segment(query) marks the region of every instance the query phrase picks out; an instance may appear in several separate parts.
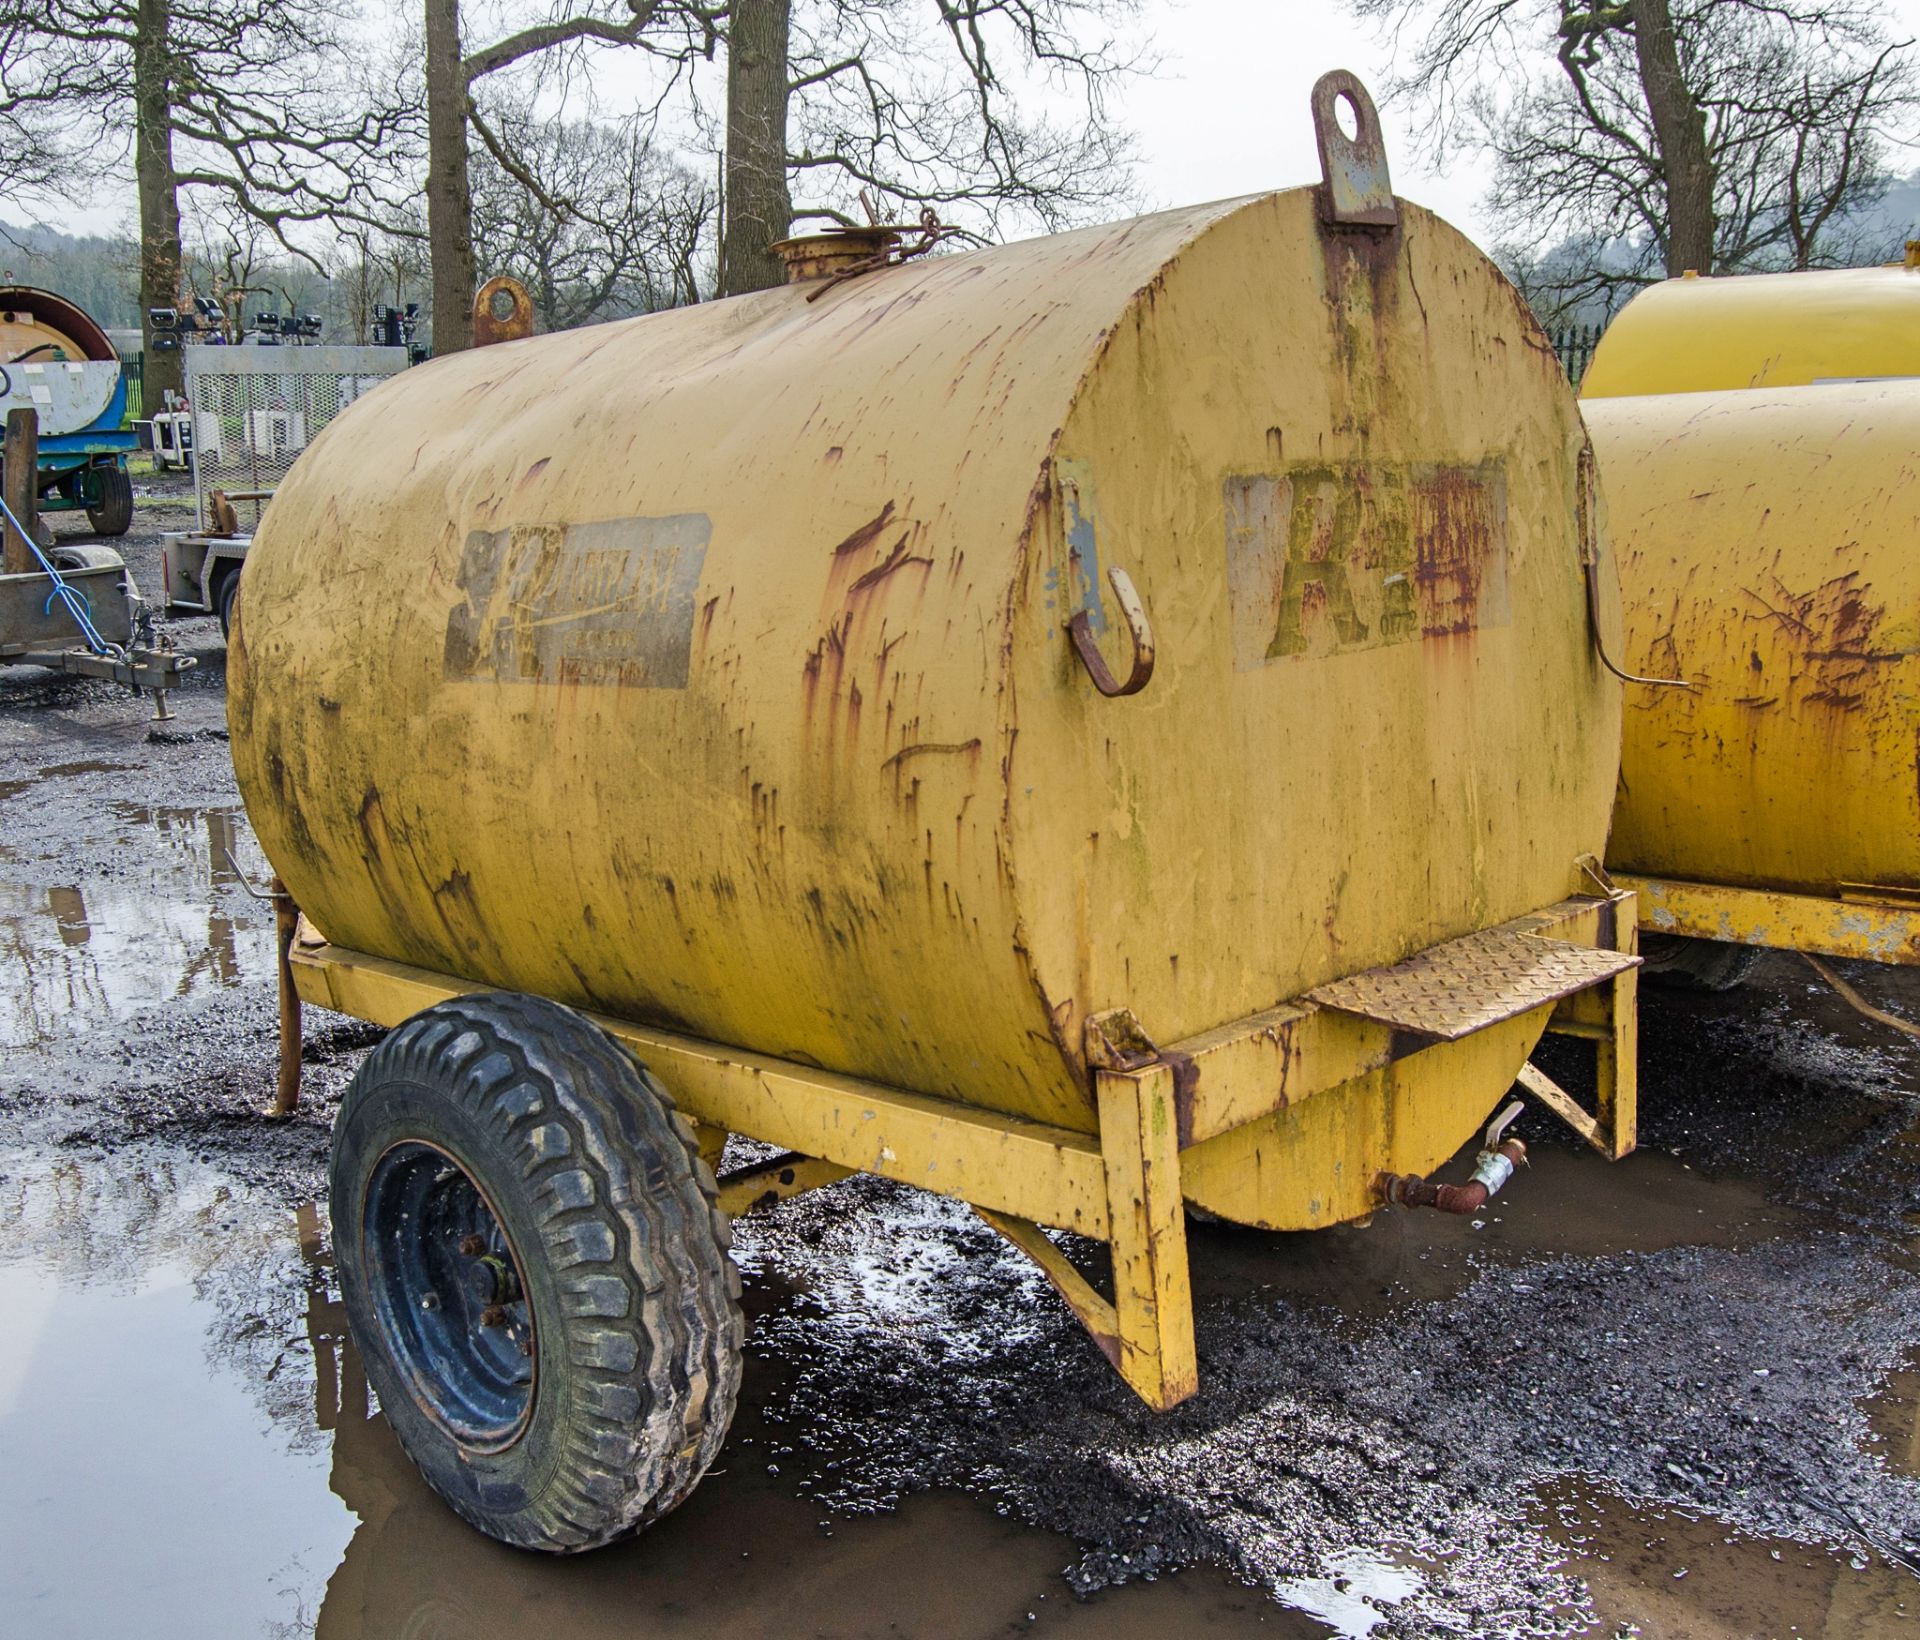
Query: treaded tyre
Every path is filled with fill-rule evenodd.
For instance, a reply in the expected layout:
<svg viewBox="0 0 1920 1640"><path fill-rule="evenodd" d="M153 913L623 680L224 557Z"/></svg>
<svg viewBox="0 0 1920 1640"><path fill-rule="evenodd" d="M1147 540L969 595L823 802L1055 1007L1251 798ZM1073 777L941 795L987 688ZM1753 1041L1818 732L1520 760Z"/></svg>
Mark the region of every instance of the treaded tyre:
<svg viewBox="0 0 1920 1640"><path fill-rule="evenodd" d="M95 534L117 537L127 534L133 520L134 498L130 476L124 467L117 464L95 468L94 473L99 499L85 508Z"/></svg>
<svg viewBox="0 0 1920 1640"><path fill-rule="evenodd" d="M1641 937L1642 973L1652 982L1667 988L1700 991L1728 991L1740 985L1763 956L1763 948L1727 942L1643 932Z"/></svg>
<svg viewBox="0 0 1920 1640"><path fill-rule="evenodd" d="M684 1500L717 1454L735 1409L744 1327L728 1227L689 1127L658 1083L605 1032L569 1008L533 996L493 993L441 1002L398 1027L366 1058L342 1099L330 1168L336 1266L353 1334L389 1424L432 1488L473 1527L511 1546L561 1553L589 1550L640 1530Z"/></svg>
<svg viewBox="0 0 1920 1640"><path fill-rule="evenodd" d="M232 568L223 576L215 599L220 626L223 638L230 639L234 611L239 589L240 571Z"/></svg>

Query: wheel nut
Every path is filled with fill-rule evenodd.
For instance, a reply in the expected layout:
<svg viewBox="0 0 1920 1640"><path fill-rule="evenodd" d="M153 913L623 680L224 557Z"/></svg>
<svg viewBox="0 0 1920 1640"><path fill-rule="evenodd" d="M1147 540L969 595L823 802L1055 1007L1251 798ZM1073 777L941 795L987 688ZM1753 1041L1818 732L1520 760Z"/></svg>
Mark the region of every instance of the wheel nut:
<svg viewBox="0 0 1920 1640"><path fill-rule="evenodd" d="M493 1328L503 1326L506 1321L506 1313L504 1307L496 1304L487 1306L482 1312L479 1323L482 1328Z"/></svg>
<svg viewBox="0 0 1920 1640"><path fill-rule="evenodd" d="M461 1239L459 1246L460 1253L469 1257L478 1257L486 1251L485 1239L479 1233L470 1233Z"/></svg>
<svg viewBox="0 0 1920 1640"><path fill-rule="evenodd" d="M440 1300L438 1294L430 1291L424 1294L420 1300L421 1309L428 1311L434 1311L440 1308Z"/></svg>

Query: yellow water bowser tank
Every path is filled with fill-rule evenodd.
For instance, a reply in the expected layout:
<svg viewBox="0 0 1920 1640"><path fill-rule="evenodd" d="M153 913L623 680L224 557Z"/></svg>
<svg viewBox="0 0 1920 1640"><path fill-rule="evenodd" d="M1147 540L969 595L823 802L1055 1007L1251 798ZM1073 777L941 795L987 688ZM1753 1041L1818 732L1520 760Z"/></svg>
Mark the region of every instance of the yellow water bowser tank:
<svg viewBox="0 0 1920 1640"><path fill-rule="evenodd" d="M1634 298L1606 329L1580 385L1582 399L1803 385L1920 375L1920 245L1914 246L1903 264L1865 268L1673 279L1652 286Z"/></svg>
<svg viewBox="0 0 1920 1640"><path fill-rule="evenodd" d="M1082 1027L1117 1006L1166 1043L1591 888L1575 861L1603 850L1616 779L1620 699L1590 643L1578 525L1586 433L1555 357L1511 286L1460 233L1404 203L1396 226L1360 231L1325 224L1316 188L1218 203L447 356L380 386L321 433L272 501L250 553L229 673L233 757L260 843L299 904L336 944L918 1091L1093 1132ZM1231 1133L1182 1156L1189 1196L1260 1223L1320 1223L1369 1211L1372 1167L1430 1168L1451 1153L1506 1091L1542 1028L1539 1011L1355 1083L1372 1114L1300 1167L1347 1169L1336 1193L1208 1159ZM1621 638L1612 561L1600 573L1602 633ZM1330 1094L1307 1102L1333 1135L1356 1107ZM1109 574L1118 569L1138 596L1141 648Z"/></svg>
<svg viewBox="0 0 1920 1640"><path fill-rule="evenodd" d="M1690 679L1696 687L1630 690L1625 724L1621 794L1607 863L1630 873L1830 897L1909 903L1920 884L1920 466L1920 383L1884 383L1605 399L1583 406L1599 460L1627 598L1627 668L1638 673Z"/></svg>

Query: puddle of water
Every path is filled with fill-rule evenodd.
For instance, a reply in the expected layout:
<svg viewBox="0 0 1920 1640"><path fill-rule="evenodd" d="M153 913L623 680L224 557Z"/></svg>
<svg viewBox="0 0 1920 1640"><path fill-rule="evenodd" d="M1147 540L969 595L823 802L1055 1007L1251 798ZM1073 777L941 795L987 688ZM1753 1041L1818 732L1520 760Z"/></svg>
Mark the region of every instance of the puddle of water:
<svg viewBox="0 0 1920 1640"><path fill-rule="evenodd" d="M1638 1152L1623 1164L1609 1164L1590 1151L1540 1146L1486 1212L1471 1219L1419 1212L1382 1212L1368 1224L1305 1233L1270 1234L1227 1225L1189 1225L1195 1289L1202 1298L1228 1299L1263 1288L1300 1302L1328 1305L1362 1318L1382 1313L1410 1297L1421 1300L1450 1297L1491 1263L1529 1264L1551 1256L1588 1258L1685 1246L1741 1247L1772 1238L1794 1222L1794 1214L1769 1203L1760 1187L1728 1178L1708 1179L1679 1159L1655 1152ZM1470 1175L1474 1140L1435 1175L1461 1181ZM1536 1131L1549 1119L1535 1117Z"/></svg>
<svg viewBox="0 0 1920 1640"><path fill-rule="evenodd" d="M47 766L32 778L0 781L0 801L17 797L29 791L42 781L89 774L130 772L132 765L96 760L83 760Z"/></svg>
<svg viewBox="0 0 1920 1640"><path fill-rule="evenodd" d="M1882 1387L1866 1404L1869 1426L1867 1450L1877 1456L1897 1473L1920 1477L1920 1362L1911 1362L1903 1369L1889 1374Z"/></svg>
<svg viewBox="0 0 1920 1640"><path fill-rule="evenodd" d="M0 1310L9 1320L0 1348L0 1516L9 1550L0 1560L0 1610L32 1636L303 1633L353 1521L325 1489L326 1454L272 1420L275 1376L299 1377L299 1340L283 1334L300 1309L297 1297L276 1316L257 1299L299 1266L292 1236L272 1217L247 1212L210 1171L192 1166L47 1163L11 1170L0 1191Z"/></svg>
<svg viewBox="0 0 1920 1640"><path fill-rule="evenodd" d="M1851 1640L1910 1632L1920 1620L1920 1582L1877 1558L1864 1561L1845 1551L1744 1535L1715 1520L1676 1510L1640 1510L1581 1483L1568 1482L1542 1492L1539 1502L1544 1528L1572 1552L1562 1568L1586 1578L1601 1619L1600 1634L1634 1634L1649 1640L1742 1640L1757 1636Z"/></svg>
<svg viewBox="0 0 1920 1640"><path fill-rule="evenodd" d="M1033 1630L1101 1640L1155 1640L1175 1632L1320 1640L1330 1627L1205 1571L1075 1601L1058 1576L1075 1547L953 1494L921 1496L885 1518L833 1521L768 1470L771 1443L760 1412L775 1369L750 1359L741 1415L716 1467L688 1504L637 1540L585 1557L554 1559L505 1550L467 1528L424 1487L373 1404L321 1251L317 1213L287 1214L225 1183L214 1169L141 1152L106 1159L32 1158L0 1165L0 1530L0 1613L40 1640L137 1633L149 1640L252 1634L332 1640L585 1640L595 1636L698 1640L804 1631L810 1635L958 1640Z"/></svg>
<svg viewBox="0 0 1920 1640"><path fill-rule="evenodd" d="M1288 1580L1279 1585L1275 1593L1288 1604L1329 1624L1341 1640L1362 1640L1387 1621L1390 1610L1420 1592L1426 1582L1418 1570L1386 1560L1365 1551L1356 1550L1335 1558L1323 1576Z"/></svg>
<svg viewBox="0 0 1920 1640"><path fill-rule="evenodd" d="M159 807L122 802L110 806L122 824L115 874L78 883L0 878L0 945L19 979L0 994L0 1048L33 1046L69 1036L170 999L194 995L272 972L273 954L272 914L246 895L232 860L262 871L261 858L238 805L212 808Z"/></svg>

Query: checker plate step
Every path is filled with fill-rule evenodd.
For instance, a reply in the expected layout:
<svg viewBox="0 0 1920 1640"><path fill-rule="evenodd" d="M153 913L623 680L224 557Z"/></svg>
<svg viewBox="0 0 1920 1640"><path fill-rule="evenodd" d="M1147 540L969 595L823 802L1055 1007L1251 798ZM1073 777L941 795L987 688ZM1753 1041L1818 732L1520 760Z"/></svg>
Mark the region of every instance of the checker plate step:
<svg viewBox="0 0 1920 1640"><path fill-rule="evenodd" d="M1639 964L1639 957L1496 927L1440 944L1398 964L1368 970L1312 989L1305 996L1313 1003L1437 1041L1454 1041L1597 984Z"/></svg>

